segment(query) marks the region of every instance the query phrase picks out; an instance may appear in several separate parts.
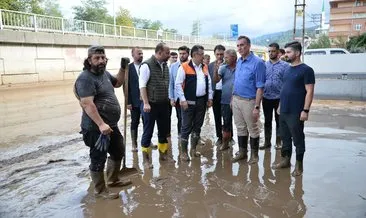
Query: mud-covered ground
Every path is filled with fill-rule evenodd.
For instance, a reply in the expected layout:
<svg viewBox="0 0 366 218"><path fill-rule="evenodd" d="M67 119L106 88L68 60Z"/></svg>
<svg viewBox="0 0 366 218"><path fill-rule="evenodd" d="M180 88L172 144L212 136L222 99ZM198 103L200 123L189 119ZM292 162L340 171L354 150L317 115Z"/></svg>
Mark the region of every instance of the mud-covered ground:
<svg viewBox="0 0 366 218"><path fill-rule="evenodd" d="M207 143L199 148L203 156L188 163L159 163L157 151L153 151L153 170L143 171L141 153L130 153L131 144L127 143L127 166L138 168L141 173L130 178L134 184L123 189L114 187L112 191L120 191L120 199L109 201L93 198L88 169L89 159L87 147L83 143L78 133L81 111L73 95L71 82L62 82L26 86L0 87L0 217L190 217L330 217L366 217L366 102L334 101L315 101L305 128L307 149L304 161L304 176L295 178L290 175L293 168L275 171L271 169L271 163L280 161L280 152L273 149L260 152L260 162L256 165L249 165L244 162L232 164L230 158L238 149L236 143L230 151L218 152L215 146L214 121L211 109L205 120L202 137ZM176 161L179 153L177 147L176 120L173 119L172 130L173 154ZM115 91L123 105L122 89ZM152 141L157 142L157 137L155 133ZM127 141L131 142L128 134ZM175 118L175 111L171 117Z"/></svg>

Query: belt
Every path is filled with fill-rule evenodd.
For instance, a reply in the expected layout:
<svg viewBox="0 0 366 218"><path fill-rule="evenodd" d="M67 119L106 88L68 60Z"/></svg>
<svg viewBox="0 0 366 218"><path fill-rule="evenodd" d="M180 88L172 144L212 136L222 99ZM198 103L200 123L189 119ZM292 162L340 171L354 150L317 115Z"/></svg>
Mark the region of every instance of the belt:
<svg viewBox="0 0 366 218"><path fill-rule="evenodd" d="M251 101L256 99L254 98L244 98L240 96L236 95L232 96L237 99L242 100Z"/></svg>

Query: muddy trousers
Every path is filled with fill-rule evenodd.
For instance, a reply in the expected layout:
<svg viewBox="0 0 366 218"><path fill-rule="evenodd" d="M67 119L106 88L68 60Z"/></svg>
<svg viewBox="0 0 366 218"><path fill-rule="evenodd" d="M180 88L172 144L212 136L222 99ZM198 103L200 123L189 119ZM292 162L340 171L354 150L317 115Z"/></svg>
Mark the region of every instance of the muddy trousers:
<svg viewBox="0 0 366 218"><path fill-rule="evenodd" d="M82 130L83 138L84 143L90 148L90 155L91 163L89 167L90 170L96 172L102 172L104 169L105 163L107 159L107 153L108 153L113 161L121 161L124 156L124 151L125 147L123 143L123 137L118 127L112 127L113 131L110 136L110 144L107 152L98 151L94 146L98 139L100 135L100 131L98 130L86 131L88 130Z"/></svg>
<svg viewBox="0 0 366 218"><path fill-rule="evenodd" d="M219 137L217 138L222 139L222 122L221 105L221 100L222 90L215 90L214 92L212 109L213 109L215 123L216 137Z"/></svg>
<svg viewBox="0 0 366 218"><path fill-rule="evenodd" d="M143 129L144 129L142 137L141 142L142 147L147 148L149 147L151 143L151 139L154 131L155 122L157 123L158 133L158 143L160 144L164 144L168 143L167 140L168 133L169 129L169 105L168 100L167 102L157 103L150 103L151 108L151 112L144 112L143 109L143 104L141 104L141 109L144 125L143 124Z"/></svg>
<svg viewBox="0 0 366 218"><path fill-rule="evenodd" d="M198 138L200 135L202 125L203 125L207 104L206 96L202 96L204 97L198 97L196 100L195 105L190 105L189 104L188 109L184 110L182 108L182 126L181 139L185 141L188 141L189 136L192 132L192 136Z"/></svg>
<svg viewBox="0 0 366 218"><path fill-rule="evenodd" d="M273 113L275 114L276 130L276 136L280 136L279 129L279 116L276 111L279 105L279 99L269 99L263 98L262 104L263 108L264 115L265 119L265 125L264 123L266 133L271 134L272 132L272 125ZM267 137L271 138L270 136Z"/></svg>
<svg viewBox="0 0 366 218"><path fill-rule="evenodd" d="M230 106L230 104L221 104L221 112L223 119L223 124L222 129L224 133L227 133L231 135L232 138L233 126L233 114L232 110Z"/></svg>
<svg viewBox="0 0 366 218"><path fill-rule="evenodd" d="M175 102L175 106L177 121L177 127L178 133L180 136L181 132L182 124L182 119L181 108L179 103L179 99ZM169 132L171 135L171 118L172 112L172 108L170 105L170 110L169 115L170 113L169 126Z"/></svg>
<svg viewBox="0 0 366 218"><path fill-rule="evenodd" d="M300 120L300 114L282 113L280 115L280 129L281 137L283 142L283 146L281 151L281 155L284 157L291 157L292 153L292 143L293 141L295 148L296 146L296 159L300 161L302 161L304 153L305 153L305 143L304 126L304 122Z"/></svg>

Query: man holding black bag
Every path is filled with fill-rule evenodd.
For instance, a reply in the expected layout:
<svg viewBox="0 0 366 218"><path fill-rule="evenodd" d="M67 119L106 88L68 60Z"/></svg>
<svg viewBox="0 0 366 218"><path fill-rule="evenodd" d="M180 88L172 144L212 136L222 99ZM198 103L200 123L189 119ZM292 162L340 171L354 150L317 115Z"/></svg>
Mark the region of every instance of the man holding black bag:
<svg viewBox="0 0 366 218"><path fill-rule="evenodd" d="M116 77L112 76L106 69L107 59L105 53L104 47L100 46L91 46L88 50L88 57L84 62L84 69L77 79L74 86L74 92L83 110L81 122L81 131L84 143L90 148L90 155L91 163L89 167L91 176L94 186L96 196L111 199L118 198L118 193L109 193L104 178L104 166L107 159L107 151L110 155L107 162L107 185L111 187L130 185L131 181L123 181L119 180L118 176L124 154L125 145L123 143L123 138L117 124L120 118L121 110L118 100L113 89L123 86L125 75L124 70L127 66L128 60L121 58L121 67Z"/></svg>

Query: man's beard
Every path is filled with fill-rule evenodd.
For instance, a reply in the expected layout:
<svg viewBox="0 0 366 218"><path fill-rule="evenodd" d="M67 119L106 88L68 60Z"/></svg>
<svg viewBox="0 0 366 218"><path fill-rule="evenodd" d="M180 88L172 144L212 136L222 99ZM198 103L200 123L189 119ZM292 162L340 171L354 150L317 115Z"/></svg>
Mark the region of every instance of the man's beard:
<svg viewBox="0 0 366 218"><path fill-rule="evenodd" d="M106 69L106 65L104 64L100 64L98 65L92 65L91 68L95 74L99 75L104 73Z"/></svg>
<svg viewBox="0 0 366 218"><path fill-rule="evenodd" d="M187 61L189 59L187 58L183 59L180 59L180 62L183 63Z"/></svg>

